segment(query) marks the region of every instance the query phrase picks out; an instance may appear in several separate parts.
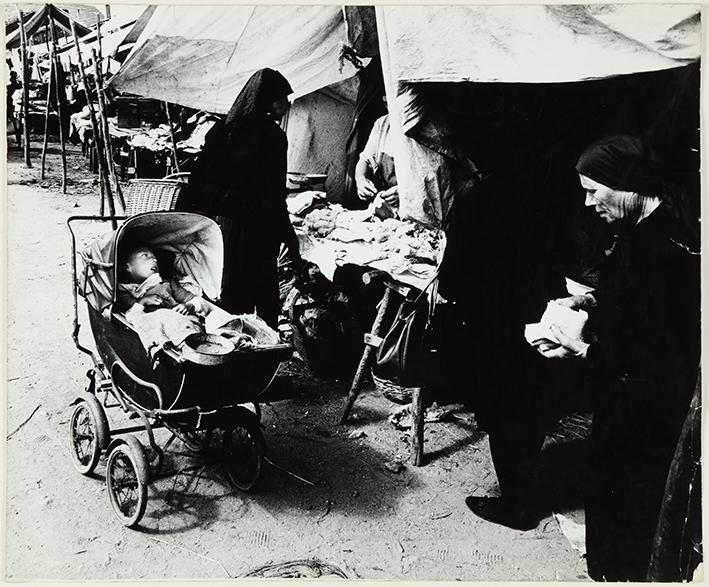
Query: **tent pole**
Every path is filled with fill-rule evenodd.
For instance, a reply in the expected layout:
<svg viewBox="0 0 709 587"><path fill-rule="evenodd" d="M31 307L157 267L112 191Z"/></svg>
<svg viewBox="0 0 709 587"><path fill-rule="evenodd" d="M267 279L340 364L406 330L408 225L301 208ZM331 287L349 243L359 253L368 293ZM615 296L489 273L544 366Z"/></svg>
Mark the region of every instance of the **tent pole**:
<svg viewBox="0 0 709 587"><path fill-rule="evenodd" d="M67 55L69 65L69 69L72 82L72 85L75 86L76 84L75 74L73 68L73 66L70 55Z"/></svg>
<svg viewBox="0 0 709 587"><path fill-rule="evenodd" d="M50 58L50 68L47 92L45 114L43 143L41 157L41 179L45 180L45 170L46 154L48 143L48 127L49 123L51 98L53 87L53 83L55 76L53 61L51 57L51 47L49 52Z"/></svg>
<svg viewBox="0 0 709 587"><path fill-rule="evenodd" d="M175 172L179 173L180 171L178 160L177 146L169 108L169 104L165 101L164 103L167 119L169 129L172 143L172 148L174 163L174 168Z"/></svg>
<svg viewBox="0 0 709 587"><path fill-rule="evenodd" d="M64 92L64 88L60 88L60 83L59 75L61 66L57 51L57 44L54 20L50 18L49 25L48 23L51 39L51 57L50 62L54 75L55 81L54 85L56 101L60 143L61 147L62 165L62 193L67 194L67 172L66 149L66 143L64 133Z"/></svg>
<svg viewBox="0 0 709 587"><path fill-rule="evenodd" d="M31 168L32 166L30 158L30 137L28 120L29 100L29 75L27 59L27 40L25 35L25 31L23 17L23 12L18 7L18 11L20 30L21 52L23 75L23 118L24 158L26 167Z"/></svg>
<svg viewBox="0 0 709 587"><path fill-rule="evenodd" d="M125 205L113 164L113 159L111 145L110 130L106 113L105 98L104 94L103 81L101 73L101 67L98 56L95 49L92 49L92 56L94 64L94 73L96 80L99 109L99 117L104 139L104 147L109 175L115 189L118 201L122 208L125 209Z"/></svg>
<svg viewBox="0 0 709 587"><path fill-rule="evenodd" d="M103 117L105 120L105 124L107 131L106 135L108 138L106 142L108 150L108 158L109 172L112 179L118 200L124 210L125 208L125 202L123 196L121 187L116 175L115 164L112 154L111 143L105 103L105 91L102 65L103 63L102 45L101 24L102 22L99 15L97 15L98 66L98 77L101 94L100 104L103 110Z"/></svg>
<svg viewBox="0 0 709 587"><path fill-rule="evenodd" d="M71 27L77 52L78 61L81 78L85 88L90 117L94 138L94 144L96 147L96 155L98 158L99 168L99 172L106 189L106 196L108 200L110 216L115 216L115 208L108 178L107 165L100 146L100 132L90 95L88 80L86 74L75 24L75 20L71 19ZM112 224L114 229L117 228L117 222L113 219Z"/></svg>

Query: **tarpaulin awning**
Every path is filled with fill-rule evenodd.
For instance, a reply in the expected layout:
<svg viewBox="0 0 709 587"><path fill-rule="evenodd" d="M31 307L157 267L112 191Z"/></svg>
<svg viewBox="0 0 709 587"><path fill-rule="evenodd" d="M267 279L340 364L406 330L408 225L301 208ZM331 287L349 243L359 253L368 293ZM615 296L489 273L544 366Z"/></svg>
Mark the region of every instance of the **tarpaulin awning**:
<svg viewBox="0 0 709 587"><path fill-rule="evenodd" d="M36 31L43 27L48 23L50 18L62 29L71 34L71 23L73 19L69 14L53 5L47 4L39 10L24 24L25 32L27 38L31 37ZM21 35L19 25L18 28L6 36L6 49L12 49L19 47L21 43L20 38ZM82 36L91 32L91 30L78 22L74 20L77 35Z"/></svg>
<svg viewBox="0 0 709 587"><path fill-rule="evenodd" d="M276 6L159 6L137 42L135 48L110 83L116 90L157 99L215 113L226 113L246 81L256 70L267 67L279 70L290 82L296 98L347 79L356 73L354 66L345 62L341 68L339 61L340 50L347 38L342 8L338 6L287 5Z"/></svg>
<svg viewBox="0 0 709 587"><path fill-rule="evenodd" d="M377 8L380 47L384 42L390 59L390 74L396 81L417 82L571 82L678 67L700 58L700 6L675 4L594 4L590 5L552 5L382 6Z"/></svg>

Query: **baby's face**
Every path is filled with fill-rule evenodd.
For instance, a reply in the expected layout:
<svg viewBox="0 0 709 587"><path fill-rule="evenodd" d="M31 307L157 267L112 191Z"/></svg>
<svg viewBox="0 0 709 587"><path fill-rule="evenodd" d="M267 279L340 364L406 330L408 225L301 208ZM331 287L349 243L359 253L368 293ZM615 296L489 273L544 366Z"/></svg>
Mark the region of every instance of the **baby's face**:
<svg viewBox="0 0 709 587"><path fill-rule="evenodd" d="M152 275L159 272L157 260L153 252L149 249L144 247L140 247L131 254L126 264L127 273L135 283L140 283Z"/></svg>

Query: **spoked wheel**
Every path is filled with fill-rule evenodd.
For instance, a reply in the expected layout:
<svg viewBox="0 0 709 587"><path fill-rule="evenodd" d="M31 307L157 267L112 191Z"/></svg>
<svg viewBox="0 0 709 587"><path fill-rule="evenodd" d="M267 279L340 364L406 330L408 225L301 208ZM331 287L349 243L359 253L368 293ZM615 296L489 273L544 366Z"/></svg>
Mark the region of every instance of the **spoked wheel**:
<svg viewBox="0 0 709 587"><path fill-rule="evenodd" d="M110 435L108 423L104 410L97 398L93 395L85 395L75 406L69 423L70 441L70 451L74 465L81 474L88 475L93 471L98 463L102 450L106 448L110 439Z"/></svg>
<svg viewBox="0 0 709 587"><path fill-rule="evenodd" d="M149 464L143 446L134 436L127 436L125 441L113 447L108 457L106 467L106 479L109 496L115 514L125 526L132 527L140 521L145 512L147 501L147 486L149 478Z"/></svg>
<svg viewBox="0 0 709 587"><path fill-rule="evenodd" d="M227 475L231 483L237 488L243 491L251 491L256 485L260 476L263 457L265 453L265 442L262 434L258 426L237 425L233 428L225 431L223 436L224 462Z"/></svg>

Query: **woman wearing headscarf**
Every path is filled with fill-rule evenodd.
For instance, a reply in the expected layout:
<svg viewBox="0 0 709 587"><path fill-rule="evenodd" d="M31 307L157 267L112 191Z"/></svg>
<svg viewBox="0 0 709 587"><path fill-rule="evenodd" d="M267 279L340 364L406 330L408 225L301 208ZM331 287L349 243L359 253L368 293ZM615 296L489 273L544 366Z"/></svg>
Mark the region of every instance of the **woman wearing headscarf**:
<svg viewBox="0 0 709 587"><path fill-rule="evenodd" d="M616 241L601 266L598 289L591 294L557 300L568 308L588 310L590 317L583 340L572 337L558 327L551 327L558 344L545 340L535 342L540 353L549 358L581 358L591 366L594 394L594 416L590 442L590 471L586 504L586 543L589 574L593 579L612 581L645 581L668 473L697 380L700 351L700 277L698 252L687 245L686 232L677 220L682 216L669 207L661 171L642 138L624 135L607 138L586 149L575 166L586 194L585 205L593 208L605 222L616 227Z"/></svg>
<svg viewBox="0 0 709 587"><path fill-rule="evenodd" d="M267 68L258 71L248 80L223 121L216 123L206 136L203 150L191 174L188 190L178 204L179 209L221 217L226 237L222 301L223 308L233 313L246 313L254 311L272 327L276 327L279 312L277 262L281 244L285 244L291 258L297 265L301 264L297 238L290 222L286 206L287 138L278 123L286 112L291 86L279 72Z"/></svg>

